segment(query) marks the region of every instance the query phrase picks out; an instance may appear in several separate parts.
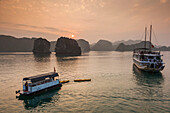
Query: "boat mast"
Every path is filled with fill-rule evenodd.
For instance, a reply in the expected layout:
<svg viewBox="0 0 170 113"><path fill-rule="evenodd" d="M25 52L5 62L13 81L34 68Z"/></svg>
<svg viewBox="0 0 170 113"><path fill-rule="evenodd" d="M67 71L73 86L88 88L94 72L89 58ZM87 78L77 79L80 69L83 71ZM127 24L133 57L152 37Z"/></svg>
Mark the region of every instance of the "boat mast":
<svg viewBox="0 0 170 113"><path fill-rule="evenodd" d="M145 37L144 48L146 48L146 39L147 27L145 27Z"/></svg>
<svg viewBox="0 0 170 113"><path fill-rule="evenodd" d="M150 25L150 51L151 49L151 45L152 47L151 41L152 29L152 25Z"/></svg>

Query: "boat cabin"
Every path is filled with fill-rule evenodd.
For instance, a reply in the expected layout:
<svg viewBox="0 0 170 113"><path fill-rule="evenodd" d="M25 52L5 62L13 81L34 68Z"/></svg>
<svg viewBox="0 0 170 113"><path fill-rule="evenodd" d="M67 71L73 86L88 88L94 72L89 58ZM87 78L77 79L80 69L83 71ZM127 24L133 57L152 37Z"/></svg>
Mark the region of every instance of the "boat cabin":
<svg viewBox="0 0 170 113"><path fill-rule="evenodd" d="M58 73L51 72L51 73L42 74L34 76L28 77L23 78L23 94L28 94L39 91L45 89L55 86L61 83L59 83L58 75L59 77Z"/></svg>
<svg viewBox="0 0 170 113"><path fill-rule="evenodd" d="M164 70L162 69L166 66L162 65L164 64L162 58L160 57L164 55L161 55L159 51L151 51L150 49L146 48L136 48L138 49L134 49L133 56L133 60L136 65L142 69L146 70L148 69L153 70L151 69L156 70Z"/></svg>
<svg viewBox="0 0 170 113"><path fill-rule="evenodd" d="M159 51L152 51L146 48L137 48L139 49L135 49L134 52L133 57L137 58L138 60L143 61L158 62L162 62L161 56L162 56Z"/></svg>

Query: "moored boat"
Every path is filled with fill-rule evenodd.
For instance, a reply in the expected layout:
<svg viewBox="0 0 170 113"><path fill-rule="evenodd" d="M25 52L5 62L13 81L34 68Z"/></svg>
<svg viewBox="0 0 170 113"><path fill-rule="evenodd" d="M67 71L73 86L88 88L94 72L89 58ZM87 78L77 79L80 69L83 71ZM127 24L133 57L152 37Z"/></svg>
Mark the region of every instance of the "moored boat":
<svg viewBox="0 0 170 113"><path fill-rule="evenodd" d="M91 79L75 79L74 82L82 82L87 81L91 81Z"/></svg>
<svg viewBox="0 0 170 113"><path fill-rule="evenodd" d="M47 73L34 76L28 77L23 78L23 90L19 91L21 90L16 91L16 95L18 93L21 95L26 95L24 96L30 95L34 95L42 92L47 91L52 89L61 88L62 84L59 82L58 75L59 77L58 73L54 72L49 72L51 73Z"/></svg>
<svg viewBox="0 0 170 113"><path fill-rule="evenodd" d="M159 72L163 70L165 66L165 64L162 59L161 57L164 56L159 52L161 51L153 51L151 48L154 46L151 43L151 42L152 26L151 24L150 29L150 47L148 48L146 48L146 33L147 29L145 27L145 43L144 48L138 48L134 49L133 56L133 61L137 68L141 69L140 70L152 72Z"/></svg>
<svg viewBox="0 0 170 113"><path fill-rule="evenodd" d="M64 80L60 81L60 83L68 83L70 81L68 80Z"/></svg>

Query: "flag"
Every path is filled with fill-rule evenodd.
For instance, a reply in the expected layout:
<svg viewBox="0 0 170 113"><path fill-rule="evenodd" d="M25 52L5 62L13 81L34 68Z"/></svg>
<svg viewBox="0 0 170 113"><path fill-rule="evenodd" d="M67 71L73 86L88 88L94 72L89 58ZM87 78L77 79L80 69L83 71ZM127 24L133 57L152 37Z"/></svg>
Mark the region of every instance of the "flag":
<svg viewBox="0 0 170 113"><path fill-rule="evenodd" d="M152 48L154 48L154 45L152 45Z"/></svg>
<svg viewBox="0 0 170 113"><path fill-rule="evenodd" d="M56 73L56 70L54 66L54 73Z"/></svg>

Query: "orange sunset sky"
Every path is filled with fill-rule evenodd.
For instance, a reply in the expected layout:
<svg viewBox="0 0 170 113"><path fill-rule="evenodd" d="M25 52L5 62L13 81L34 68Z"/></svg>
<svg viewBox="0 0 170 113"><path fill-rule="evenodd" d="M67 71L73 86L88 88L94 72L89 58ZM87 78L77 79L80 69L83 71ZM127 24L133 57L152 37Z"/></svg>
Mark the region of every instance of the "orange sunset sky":
<svg viewBox="0 0 170 113"><path fill-rule="evenodd" d="M73 38L77 39L82 38L89 41L91 43L97 42L99 39L103 39L111 41L123 40L127 40L131 39L136 40L141 40L143 35L145 26L149 27L151 23L153 26L153 30L156 36L157 41L154 42L157 44L166 45L170 46L170 0L0 0L0 34L11 35L18 37L42 37L47 39L51 41L57 40L61 36L65 36L70 37L74 36Z"/></svg>

